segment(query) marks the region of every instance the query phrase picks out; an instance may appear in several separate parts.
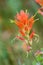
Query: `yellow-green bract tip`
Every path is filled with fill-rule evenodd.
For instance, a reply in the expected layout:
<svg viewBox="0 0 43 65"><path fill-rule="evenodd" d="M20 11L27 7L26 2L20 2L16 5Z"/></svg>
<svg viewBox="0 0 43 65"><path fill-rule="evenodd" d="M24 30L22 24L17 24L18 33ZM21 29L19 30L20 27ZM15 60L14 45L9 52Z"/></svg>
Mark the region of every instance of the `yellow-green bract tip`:
<svg viewBox="0 0 43 65"><path fill-rule="evenodd" d="M10 22L13 23L15 23L15 20L11 20L10 18Z"/></svg>

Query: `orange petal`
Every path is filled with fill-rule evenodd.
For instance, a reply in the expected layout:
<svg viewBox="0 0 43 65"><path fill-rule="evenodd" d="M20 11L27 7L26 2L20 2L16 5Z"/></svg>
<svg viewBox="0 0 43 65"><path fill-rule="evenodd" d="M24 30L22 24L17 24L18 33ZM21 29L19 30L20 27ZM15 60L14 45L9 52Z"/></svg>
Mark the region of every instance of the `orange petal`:
<svg viewBox="0 0 43 65"><path fill-rule="evenodd" d="M28 26L29 28L29 30L31 30L34 23L34 18L32 16L29 20Z"/></svg>
<svg viewBox="0 0 43 65"><path fill-rule="evenodd" d="M24 38L20 36L16 36L16 38L21 39L19 40L25 41L25 39Z"/></svg>
<svg viewBox="0 0 43 65"><path fill-rule="evenodd" d="M17 20L25 25L28 21L28 13L27 13L22 10L21 9L20 13L17 13L16 18Z"/></svg>
<svg viewBox="0 0 43 65"><path fill-rule="evenodd" d="M25 26L25 31L28 31L28 26Z"/></svg>
<svg viewBox="0 0 43 65"><path fill-rule="evenodd" d="M32 39L34 36L35 32L33 31L30 35L30 39Z"/></svg>
<svg viewBox="0 0 43 65"><path fill-rule="evenodd" d="M24 31L20 30L20 33L23 35L21 36L25 36L26 35Z"/></svg>
<svg viewBox="0 0 43 65"><path fill-rule="evenodd" d="M23 23L22 23L18 21L16 21L16 25L21 29L24 27Z"/></svg>

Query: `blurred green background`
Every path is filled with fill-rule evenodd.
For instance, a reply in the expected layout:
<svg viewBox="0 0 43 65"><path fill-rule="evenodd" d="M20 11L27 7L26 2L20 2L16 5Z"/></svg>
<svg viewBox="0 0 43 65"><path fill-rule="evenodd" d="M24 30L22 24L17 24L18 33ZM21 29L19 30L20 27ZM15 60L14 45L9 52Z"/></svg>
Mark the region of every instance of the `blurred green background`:
<svg viewBox="0 0 43 65"><path fill-rule="evenodd" d="M19 51L18 50L16 51L16 50L13 50L13 47L12 46L14 46L14 44L17 44L18 41L18 46L20 46L21 49L21 44L23 43L20 40L15 40L15 41L13 39L15 37L15 35L17 35L18 32L18 29L16 25L10 22L10 19L14 20L14 18L17 12L20 12L20 10L24 10L24 11L27 10L30 13L30 16L34 15L37 12L38 8L40 8L40 6L35 2L35 0L0 0L0 65L33 65L31 64L33 57L31 53L28 58L26 59L25 55L26 56L25 53L22 52L19 48ZM43 48L43 16L39 14L36 15L35 20L36 18L39 18L39 21L35 22L35 24L34 24L33 28L35 31L39 35L39 42L37 43L35 42L33 43L32 47L34 52L37 50L39 50L40 48ZM6 51L6 48L9 46L9 47L11 47L12 49L11 49L11 53L8 53L9 51ZM22 61L20 62L20 60ZM25 61L25 64L24 64ZM3 53L1 54L1 53ZM29 58L31 58L29 59ZM31 60L31 62L30 61ZM9 63L9 62L11 62ZM17 32L17 33L16 32ZM11 42L12 41L12 42ZM4 59L5 59L5 60ZM4 61L3 60L4 60ZM3 64L4 63L4 64ZM23 64L22 64L23 63Z"/></svg>

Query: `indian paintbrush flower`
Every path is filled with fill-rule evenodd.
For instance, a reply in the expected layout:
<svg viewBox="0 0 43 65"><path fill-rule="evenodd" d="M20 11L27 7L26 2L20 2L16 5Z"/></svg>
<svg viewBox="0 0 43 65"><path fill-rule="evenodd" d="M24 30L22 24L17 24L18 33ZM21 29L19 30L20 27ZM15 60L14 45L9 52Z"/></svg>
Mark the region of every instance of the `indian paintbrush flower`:
<svg viewBox="0 0 43 65"><path fill-rule="evenodd" d="M27 9L26 12L23 10L21 10L19 14L18 12L17 15L15 17L15 23L18 27L19 28L19 32L21 35L22 36L19 35L18 37L18 35L15 37L23 41L24 43L22 46L23 49L29 52L31 49L31 45L28 43L31 43L32 40L35 35L35 32L33 30L32 33L31 31L33 26L34 22L38 20L39 19L34 19L34 17L35 17L37 13L33 16L30 17L28 12L27 14ZM30 31L31 33L30 35ZM30 40L30 41L29 42L29 40Z"/></svg>
<svg viewBox="0 0 43 65"><path fill-rule="evenodd" d="M43 17L43 0L34 0L42 7L38 9L38 13L42 15Z"/></svg>
<svg viewBox="0 0 43 65"><path fill-rule="evenodd" d="M24 36L26 36L26 32L30 33L28 32L30 32L35 21L34 22L34 17L33 16L31 17L30 18L28 13L23 11L22 9L20 12L21 13L17 13L16 18L16 24L19 28L20 33Z"/></svg>

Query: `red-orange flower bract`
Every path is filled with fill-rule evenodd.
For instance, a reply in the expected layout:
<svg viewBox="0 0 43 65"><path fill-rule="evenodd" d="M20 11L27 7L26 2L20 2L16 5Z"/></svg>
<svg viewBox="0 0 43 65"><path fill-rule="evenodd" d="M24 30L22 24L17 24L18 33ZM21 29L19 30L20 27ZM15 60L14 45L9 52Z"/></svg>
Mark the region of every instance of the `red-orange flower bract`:
<svg viewBox="0 0 43 65"><path fill-rule="evenodd" d="M43 0L34 0L42 7L38 9L38 13L42 15L43 17Z"/></svg>
<svg viewBox="0 0 43 65"><path fill-rule="evenodd" d="M30 34L30 38L31 40L34 36L35 32L33 30L32 33Z"/></svg>
<svg viewBox="0 0 43 65"><path fill-rule="evenodd" d="M22 9L20 12L21 13L17 13L16 18L16 24L19 28L21 34L24 36L26 35L26 32L30 32L30 31L32 28L34 21L34 17L33 16L31 17L30 18L28 13L23 11Z"/></svg>
<svg viewBox="0 0 43 65"><path fill-rule="evenodd" d="M43 7L42 7L38 9L38 13L42 15L43 17Z"/></svg>
<svg viewBox="0 0 43 65"><path fill-rule="evenodd" d="M43 6L43 0L35 0L39 5Z"/></svg>

